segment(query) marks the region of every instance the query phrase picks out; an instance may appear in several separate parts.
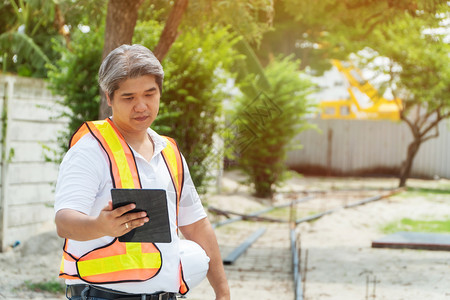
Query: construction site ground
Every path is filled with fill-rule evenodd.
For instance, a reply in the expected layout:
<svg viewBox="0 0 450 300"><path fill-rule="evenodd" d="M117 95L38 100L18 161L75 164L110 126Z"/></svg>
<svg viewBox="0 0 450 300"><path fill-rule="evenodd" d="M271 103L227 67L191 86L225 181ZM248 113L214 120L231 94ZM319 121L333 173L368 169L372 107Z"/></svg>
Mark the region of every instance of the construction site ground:
<svg viewBox="0 0 450 300"><path fill-rule="evenodd" d="M444 220L450 218L450 193L437 193L432 197L418 193L402 193L351 208L341 206L386 193L399 183L396 178L326 178L293 176L280 190L272 201L258 199L251 196L251 190L240 173L234 171L225 173L220 186L220 193L213 192L203 198L206 206L246 214L266 208L274 204L281 204L310 195L312 199L296 205L295 219L331 209L335 211L314 221L298 224L295 233L300 240L301 252L301 268L304 288L303 299L315 300L326 299L384 299L388 300L441 299L450 299L450 252L400 249L371 249L371 241L384 236L380 228L388 223L407 218L422 220ZM265 233L258 239L232 264L225 267L231 290L232 299L240 300L251 299L295 299L290 242L290 226L288 222L239 221L215 228L222 255L224 258L259 228L266 228ZM57 277L60 260L62 241L57 237L53 229L25 242L17 248L0 254L0 299L64 299L64 295L29 290L30 283L60 281ZM409 186L440 190L450 190L450 181L441 179L433 181L413 179L407 182ZM206 280L187 294L186 298L192 300L215 299L213 290ZM262 215L269 218L288 220L291 210L287 207ZM211 223L225 220L225 216L209 213Z"/></svg>

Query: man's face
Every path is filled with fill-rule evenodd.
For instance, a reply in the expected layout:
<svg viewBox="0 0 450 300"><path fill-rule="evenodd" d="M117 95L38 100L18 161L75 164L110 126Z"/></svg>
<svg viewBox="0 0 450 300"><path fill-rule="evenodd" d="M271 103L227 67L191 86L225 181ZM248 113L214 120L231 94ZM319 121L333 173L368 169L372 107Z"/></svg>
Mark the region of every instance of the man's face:
<svg viewBox="0 0 450 300"><path fill-rule="evenodd" d="M160 93L158 86L153 75L145 75L140 77L128 79L119 84L119 88L114 92L113 99L110 99L107 95L108 104L112 109L112 113L114 122L119 128L129 133L146 131L156 118L159 109Z"/></svg>

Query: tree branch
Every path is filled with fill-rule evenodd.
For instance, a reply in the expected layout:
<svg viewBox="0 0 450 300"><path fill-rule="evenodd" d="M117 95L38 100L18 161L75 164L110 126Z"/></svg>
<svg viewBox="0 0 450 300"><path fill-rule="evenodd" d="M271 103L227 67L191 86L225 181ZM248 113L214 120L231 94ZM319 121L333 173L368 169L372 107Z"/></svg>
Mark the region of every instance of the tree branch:
<svg viewBox="0 0 450 300"><path fill-rule="evenodd" d="M436 113L436 110L431 110L433 111L429 111L421 118L422 120L423 121L419 122L419 128L422 128L431 116L432 114ZM418 118L420 117L419 115Z"/></svg>
<svg viewBox="0 0 450 300"><path fill-rule="evenodd" d="M422 138L421 141L423 143L431 139L436 138L439 136L439 127L437 126L435 126L436 131L435 134Z"/></svg>
<svg viewBox="0 0 450 300"><path fill-rule="evenodd" d="M158 43L154 50L154 54L161 62L167 54L170 48L175 41L179 33L178 28L181 22L183 16L189 4L189 0L176 0L174 5L166 22Z"/></svg>
<svg viewBox="0 0 450 300"><path fill-rule="evenodd" d="M66 25L64 16L61 11L59 7L59 4L55 2L54 7L55 5L55 13L54 24L59 33L59 34L63 36L66 42L66 46L69 50L71 49L70 44L70 32L66 30L64 26Z"/></svg>
<svg viewBox="0 0 450 300"><path fill-rule="evenodd" d="M412 123L414 122L411 122L403 112L403 110L400 114L401 121L402 119L410 128L414 135L414 131L415 133L417 129L416 128L415 124Z"/></svg>
<svg viewBox="0 0 450 300"><path fill-rule="evenodd" d="M429 131L435 127L437 128L437 126L442 119L442 117L439 110L436 110L436 111L437 117L435 121L429 124L429 126L425 128L423 132L420 134L421 138L423 138ZM426 138L427 140L430 138Z"/></svg>

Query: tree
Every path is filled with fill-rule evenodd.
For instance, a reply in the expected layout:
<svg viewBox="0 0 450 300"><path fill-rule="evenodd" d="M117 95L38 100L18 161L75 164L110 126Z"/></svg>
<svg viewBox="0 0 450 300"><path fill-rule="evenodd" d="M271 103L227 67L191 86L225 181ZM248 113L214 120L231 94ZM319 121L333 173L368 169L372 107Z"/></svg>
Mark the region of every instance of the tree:
<svg viewBox="0 0 450 300"><path fill-rule="evenodd" d="M102 58L104 58L113 50L117 47L123 44L131 44L138 15L138 9L144 0L132 0L128 1L116 0L109 0L107 7L107 9L103 53ZM111 111L107 103L105 95L101 91L101 101L99 107L99 117L103 119L111 115Z"/></svg>
<svg viewBox="0 0 450 300"><path fill-rule="evenodd" d="M401 119L410 129L413 139L408 147L405 160L401 166L399 177L399 187L405 186L410 174L414 159L423 143L439 136L438 126L440 122L450 117L450 58L450 46L448 42L449 37L445 34L449 28L447 22L450 10L448 4L441 5L439 14L423 16L419 18L406 15L401 21L381 27L375 31L368 43L370 47L376 51L373 55L384 56L390 59L391 63L385 71L390 77L389 85L395 96L402 99L402 106L400 112ZM445 26L444 34L439 34Z"/></svg>
<svg viewBox="0 0 450 300"><path fill-rule="evenodd" d="M254 47L263 65L267 65L272 58L280 54L288 55L293 54L302 61L301 69L308 67L318 75L331 68L330 58L344 59L351 53L362 49L364 42L373 30L382 25L394 23L405 14L415 17L422 14L433 15L437 10L440 4L447 2L443 0L424 0L420 1L412 0L324 0L320 1L306 0L282 0L275 1L273 23L273 29L264 34L260 47Z"/></svg>
<svg viewBox="0 0 450 300"><path fill-rule="evenodd" d="M175 2L166 22L163 30L154 51L155 55L161 62L167 54L171 46L175 41L178 35L179 35L178 28L181 22L183 16L188 6L188 0L180 0Z"/></svg>

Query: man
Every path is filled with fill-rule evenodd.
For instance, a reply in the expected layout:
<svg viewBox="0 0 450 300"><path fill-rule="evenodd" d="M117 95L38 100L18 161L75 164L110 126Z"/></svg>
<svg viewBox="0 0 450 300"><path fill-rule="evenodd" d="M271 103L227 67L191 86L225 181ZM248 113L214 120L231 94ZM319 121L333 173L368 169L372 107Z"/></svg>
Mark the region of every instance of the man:
<svg viewBox="0 0 450 300"><path fill-rule="evenodd" d="M55 219L58 235L66 239L60 276L66 279L68 299L176 299L176 293L186 294L189 287L180 257L180 240L177 233L179 228L185 238L195 242L203 248L210 260L207 277L215 292L217 299L230 299L230 294L215 234L207 218L191 179L186 162L179 152L175 142L159 135L149 127L157 117L164 73L161 65L151 51L140 45L122 45L111 52L103 61L99 71L99 83L112 110L112 117L104 121L86 122L72 137L70 148L61 164L55 195ZM161 189L166 191L171 243L120 243L117 238L149 222L149 218L145 212L129 212L135 208L135 203L113 209L111 194L112 188Z"/></svg>

